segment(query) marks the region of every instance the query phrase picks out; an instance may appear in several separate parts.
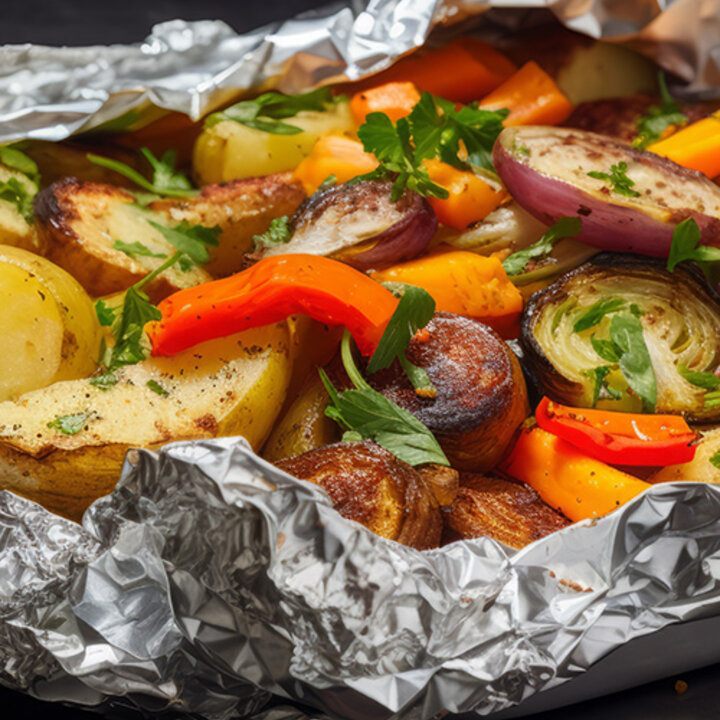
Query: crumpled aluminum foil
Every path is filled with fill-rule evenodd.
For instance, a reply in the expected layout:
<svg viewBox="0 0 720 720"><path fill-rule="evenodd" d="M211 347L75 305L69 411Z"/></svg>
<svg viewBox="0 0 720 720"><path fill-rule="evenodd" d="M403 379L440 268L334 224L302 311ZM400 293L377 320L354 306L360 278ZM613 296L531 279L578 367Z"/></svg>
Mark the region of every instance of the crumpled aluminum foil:
<svg viewBox="0 0 720 720"><path fill-rule="evenodd" d="M320 489L292 479L253 455L241 439L173 444L159 453L132 451L116 492L91 506L81 527L9 493L0 493L0 683L43 698L101 707L109 702L136 706L151 712L171 708L220 719L240 714L264 720L307 720L325 715L349 718L429 718L443 710L491 714L578 676L621 645L675 623L719 615L720 590L720 488L699 484L672 484L656 488L601 521L574 526L516 553L486 538L423 553L388 542L339 517ZM373 0L306 16L239 37L222 22L165 22L139 47L54 49L32 46L0 47L0 143L27 137L55 140L111 122L114 128L136 127L162 110L179 110L197 118L243 91L269 81L286 91L375 72L424 41L433 27L458 23L492 7L492 12L528 4L508 0ZM720 0L638 0L634 2L536 1L532 7L549 7L566 25L590 35L633 45L682 76L698 94L720 86ZM295 710L295 702L318 711Z"/></svg>
<svg viewBox="0 0 720 720"><path fill-rule="evenodd" d="M158 116L156 108L183 112L196 120L242 92L269 82L285 92L296 92L321 83L362 77L386 68L393 60L425 42L432 28L454 24L487 10L504 11L516 7L549 8L567 27L593 37L626 44L648 55L689 83L686 90L697 95L717 93L720 83L720 0L630 0L620 3L609 0L535 0L531 3L505 0L356 0L351 7L336 4L241 36L221 21L187 22L176 20L157 25L142 44L135 46L64 48L24 45L0 47L0 144L24 138L59 140L78 132L95 128L131 129ZM518 10L518 23L531 17L527 10Z"/></svg>
<svg viewBox="0 0 720 720"><path fill-rule="evenodd" d="M0 492L0 623L3 682L44 697L98 701L105 695L123 696L147 710L176 709L218 719L260 712L272 694L341 718L395 717L430 718L442 711L490 714L572 678L622 644L675 623L720 613L720 487L696 483L659 485L603 520L574 525L516 553L486 537L423 553L383 539L335 512L322 489L291 477L257 457L243 440L233 438L170 444L160 452L131 451L116 491L91 505L81 527L53 515L29 501ZM296 711L275 709L261 716L271 718Z"/></svg>

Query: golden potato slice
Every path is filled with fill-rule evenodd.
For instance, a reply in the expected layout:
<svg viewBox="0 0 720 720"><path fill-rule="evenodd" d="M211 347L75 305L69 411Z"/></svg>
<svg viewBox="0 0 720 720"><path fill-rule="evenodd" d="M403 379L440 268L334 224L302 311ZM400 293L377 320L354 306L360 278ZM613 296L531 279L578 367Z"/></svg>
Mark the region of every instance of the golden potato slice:
<svg viewBox="0 0 720 720"><path fill-rule="evenodd" d="M0 355L0 402L61 380L85 377L94 371L99 352L101 333L91 300L80 284L66 272L46 259L20 248L0 245L0 304L3 308L0 318L0 334L7 350Z"/></svg>
<svg viewBox="0 0 720 720"><path fill-rule="evenodd" d="M20 211L15 203L10 200L0 198L0 244L16 246L31 251L37 251L39 246L37 234L34 227ZM12 179L20 183L27 193L31 196L37 192L37 186L32 180L22 173L0 165L0 186Z"/></svg>
<svg viewBox="0 0 720 720"><path fill-rule="evenodd" d="M126 451L133 447L157 447L171 441L241 434L257 449L268 435L282 402L291 374L288 327L284 322L201 344L172 358L152 358L117 371L118 383L103 391L85 379L61 382L24 395L14 401L0 402L0 486L36 501L61 514L76 520L91 501L110 491L116 483Z"/></svg>
<svg viewBox="0 0 720 720"><path fill-rule="evenodd" d="M211 260L204 266L206 270L216 276L228 275L243 269L243 255L252 245L253 236L265 231L273 219L281 216L292 215L306 196L301 184L289 172L264 177L233 181L223 185L210 185L203 188L199 195L185 199L162 199L151 204L149 209L164 216L170 225L185 221L191 224L209 227L218 226L222 229L218 247L210 249Z"/></svg>
<svg viewBox="0 0 720 720"><path fill-rule="evenodd" d="M679 481L690 481L720 484L720 470L717 457L712 463L711 459L720 453L720 428L714 428L704 433L697 445L695 456L690 462L663 467L649 477L648 481L653 483Z"/></svg>
<svg viewBox="0 0 720 720"><path fill-rule="evenodd" d="M125 290L159 266L175 249L149 221L168 224L164 217L151 212L139 205L133 195L113 185L79 181L73 178L67 178L41 191L37 196L35 206L39 232L47 257L71 273L91 295L98 296ZM211 276L202 268L194 267L185 272L176 264L166 270L144 288L153 301L158 301L172 292L210 280ZM127 243L140 242L152 253L162 257L130 255L113 247L116 239Z"/></svg>
<svg viewBox="0 0 720 720"><path fill-rule="evenodd" d="M271 174L294 169L309 152L318 138L322 135L334 132L354 135L354 121L347 102L339 102L326 112L304 111L285 121L304 130L300 133L289 135L274 134L250 128L233 120L223 120L213 125L206 126L195 145L193 157L194 172L199 185L224 182L231 180Z"/></svg>

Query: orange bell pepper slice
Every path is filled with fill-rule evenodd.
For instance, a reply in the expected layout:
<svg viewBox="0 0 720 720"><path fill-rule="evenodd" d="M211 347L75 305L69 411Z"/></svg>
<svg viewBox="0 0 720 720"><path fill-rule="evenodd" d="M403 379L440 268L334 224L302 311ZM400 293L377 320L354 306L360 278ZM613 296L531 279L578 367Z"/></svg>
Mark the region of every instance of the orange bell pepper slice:
<svg viewBox="0 0 720 720"><path fill-rule="evenodd" d="M720 176L720 111L714 114L698 121L647 147L648 151L666 157L680 165L701 172L711 179Z"/></svg>
<svg viewBox="0 0 720 720"><path fill-rule="evenodd" d="M508 278L499 260L494 257L485 257L469 251L453 251L437 253L399 264L374 273L372 277L379 282L399 282L417 286L426 290L435 300L437 310L473 317L492 327L504 337L516 337L518 328L518 319L523 307L522 295Z"/></svg>
<svg viewBox="0 0 720 720"><path fill-rule="evenodd" d="M362 143L341 135L327 135L319 137L309 155L304 158L297 167L294 172L295 177L301 182L307 194L311 195L330 175L335 176L336 182L340 184L360 175L368 173L377 168L378 162L374 155L365 152Z"/></svg>
<svg viewBox="0 0 720 720"><path fill-rule="evenodd" d="M559 511L571 520L576 521L604 516L635 497L651 485L600 461L588 455L568 442L538 427L523 429L511 454L501 465L502 472L533 487L547 504Z"/></svg>
<svg viewBox="0 0 720 720"><path fill-rule="evenodd" d="M572 105L551 77L533 61L529 61L501 85L479 102L479 108L490 110L509 109L510 113L504 121L504 126L519 125L556 125L565 121L572 111Z"/></svg>
<svg viewBox="0 0 720 720"><path fill-rule="evenodd" d="M493 188L488 182L472 172L458 169L434 158L424 161L430 179L447 190L450 196L444 199L432 197L427 198L441 223L460 230L465 229L470 225L483 219L509 197L506 190Z"/></svg>
<svg viewBox="0 0 720 720"><path fill-rule="evenodd" d="M281 321L295 314L304 314L327 325L342 325L349 330L363 355L372 355L398 303L392 293L363 273L345 264L325 257L301 254L289 254L264 258L248 269L226 278L209 282L179 291L163 300L158 306L163 318L146 326L154 356L174 355L201 342Z"/></svg>
<svg viewBox="0 0 720 720"><path fill-rule="evenodd" d="M383 112L394 122L410 114L413 108L420 100L420 93L412 82L390 82L357 93L351 98L350 107L357 125L364 123L367 115L372 112Z"/></svg>

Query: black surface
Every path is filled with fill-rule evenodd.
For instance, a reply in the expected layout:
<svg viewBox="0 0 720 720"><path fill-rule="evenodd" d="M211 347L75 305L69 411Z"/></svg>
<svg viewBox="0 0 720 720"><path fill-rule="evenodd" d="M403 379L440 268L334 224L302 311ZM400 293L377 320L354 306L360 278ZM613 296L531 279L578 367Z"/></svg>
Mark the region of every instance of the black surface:
<svg viewBox="0 0 720 720"><path fill-rule="evenodd" d="M220 18L238 31L242 32L323 4L312 0L124 0L118 3L101 0L0 0L0 44L29 42L56 45L84 45L142 41L154 23L178 17L189 19ZM632 720L708 720L720 717L720 664L673 678L658 681L638 688L563 709L534 716L536 720ZM0 718L44 718L48 720L91 720L99 715L40 701L0 688ZM678 678L687 683L687 691L680 695L674 688ZM117 712L109 712L104 717L120 717Z"/></svg>

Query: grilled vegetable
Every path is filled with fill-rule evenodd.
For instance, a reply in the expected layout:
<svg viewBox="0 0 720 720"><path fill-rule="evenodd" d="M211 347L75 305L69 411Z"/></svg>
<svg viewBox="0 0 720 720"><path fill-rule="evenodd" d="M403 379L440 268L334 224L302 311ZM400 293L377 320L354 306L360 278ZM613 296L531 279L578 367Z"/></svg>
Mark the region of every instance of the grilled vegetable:
<svg viewBox="0 0 720 720"><path fill-rule="evenodd" d="M300 479L320 485L328 494L336 510L345 517L357 521L380 536L420 549L430 549L439 545L442 527L440 511L434 496L418 471L400 460L383 448L370 441L329 445L277 463L278 467Z"/></svg>
<svg viewBox="0 0 720 720"><path fill-rule="evenodd" d="M521 548L570 524L569 520L542 501L538 493L526 484L492 475L484 475L472 473L462 473L458 493L449 510L443 513L445 528L443 538L445 542L488 536L513 548Z"/></svg>
<svg viewBox="0 0 720 720"><path fill-rule="evenodd" d="M528 406L526 387L518 361L508 346L489 327L470 319L446 313L437 313L426 327L413 337L408 347L407 360L425 370L437 394L432 398L419 396L398 363L368 376L368 383L390 400L417 417L436 437L452 466L460 470L483 471L493 467L504 454L518 427L527 416Z"/></svg>
<svg viewBox="0 0 720 720"><path fill-rule="evenodd" d="M23 395L17 400L0 403L0 486L34 500L59 513L77 520L90 502L115 487L126 451L133 447L156 447L171 441L241 434L257 449L262 445L280 409L291 371L287 327L284 323L209 342L172 358L152 358L116 371L116 382L108 387L82 379L56 383Z"/></svg>
<svg viewBox="0 0 720 720"><path fill-rule="evenodd" d="M329 256L363 270L379 268L416 257L426 249L437 228L437 219L427 200L409 190L396 202L390 201L392 182L367 180L355 183L335 186L315 194L301 207L292 220L293 234L289 242L271 247L264 252L263 256L301 253Z"/></svg>
<svg viewBox="0 0 720 720"><path fill-rule="evenodd" d="M0 400L6 400L57 381L85 377L94 371L99 351L101 334L91 301L81 286L69 274L46 259L21 249L8 246L0 246L0 299L3 309L0 319L0 335L6 348L0 357Z"/></svg>
<svg viewBox="0 0 720 720"><path fill-rule="evenodd" d="M705 177L651 153L639 151L603 136L564 128L516 127L504 129L494 147L494 162L499 175L517 202L545 223L551 224L564 216L581 216L583 224L578 240L608 250L635 252L658 257L668 257L675 224L688 217L694 218L700 226L703 244L720 245L720 189Z"/></svg>
<svg viewBox="0 0 720 720"><path fill-rule="evenodd" d="M702 373L713 374L720 363L720 305L700 274L680 264L671 274L660 261L634 256L603 253L533 296L524 312L522 324L522 342L529 364L545 394L556 401L577 407L591 407L638 412L652 405L659 413L682 413L692 420L711 421L720 418L720 412L706 396L715 388ZM632 349L625 343L630 336Z"/></svg>
<svg viewBox="0 0 720 720"><path fill-rule="evenodd" d="M660 469L647 479L652 483L680 481L690 481L720 484L720 428L715 428L703 433L701 438L696 446L696 451L692 460L681 464L669 465Z"/></svg>

